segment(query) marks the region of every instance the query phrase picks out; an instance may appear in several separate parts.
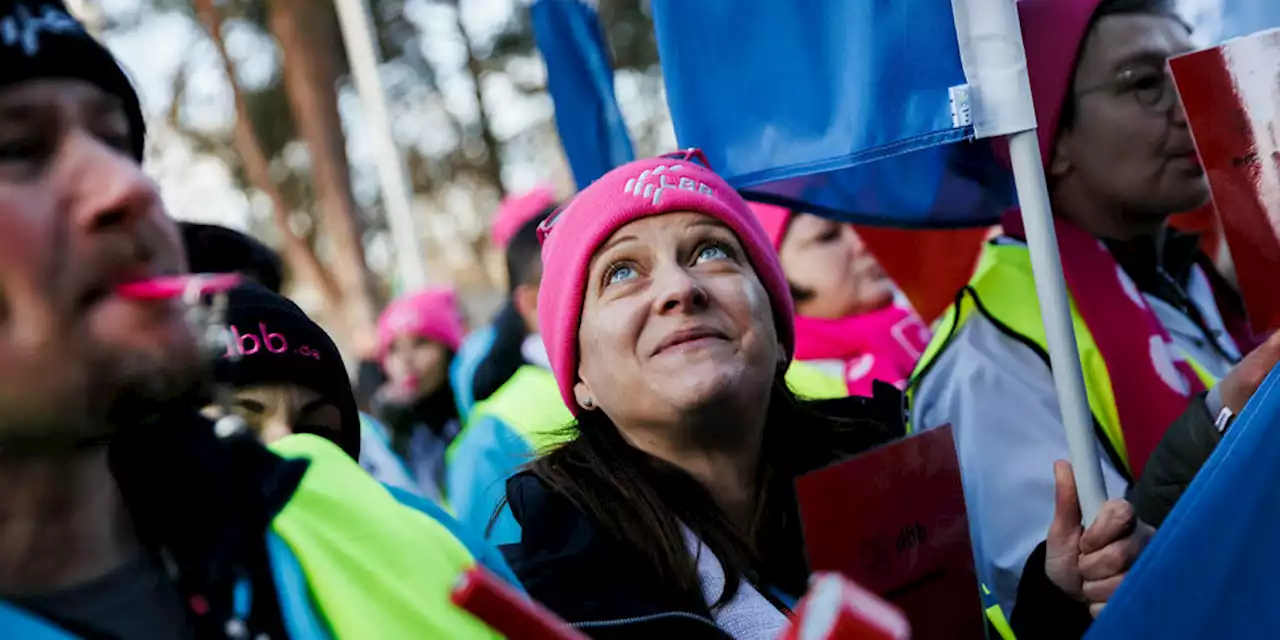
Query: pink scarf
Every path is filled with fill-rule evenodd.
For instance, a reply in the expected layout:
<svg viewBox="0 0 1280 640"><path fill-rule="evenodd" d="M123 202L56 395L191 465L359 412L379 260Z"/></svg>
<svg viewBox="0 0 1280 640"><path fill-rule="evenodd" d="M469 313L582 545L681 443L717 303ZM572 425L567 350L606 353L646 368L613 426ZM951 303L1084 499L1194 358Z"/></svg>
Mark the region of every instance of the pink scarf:
<svg viewBox="0 0 1280 640"><path fill-rule="evenodd" d="M1109 374L1125 442L1131 476L1138 478L1148 458L1168 428L1186 409L1192 397L1204 391L1203 385L1188 363L1175 357L1170 337L1133 282L1120 268L1105 245L1072 223L1055 217L1055 225L1067 287L1077 310L1090 330ZM1025 237L1019 211L1015 209L1005 215L1003 225L1006 235L1021 239Z"/></svg>
<svg viewBox="0 0 1280 640"><path fill-rule="evenodd" d="M931 332L912 311L896 305L873 312L832 320L800 316L795 318L796 340L796 359L803 361L830 360L843 362L846 383L851 395L872 396L872 381L879 380L904 388L917 361L928 344Z"/></svg>

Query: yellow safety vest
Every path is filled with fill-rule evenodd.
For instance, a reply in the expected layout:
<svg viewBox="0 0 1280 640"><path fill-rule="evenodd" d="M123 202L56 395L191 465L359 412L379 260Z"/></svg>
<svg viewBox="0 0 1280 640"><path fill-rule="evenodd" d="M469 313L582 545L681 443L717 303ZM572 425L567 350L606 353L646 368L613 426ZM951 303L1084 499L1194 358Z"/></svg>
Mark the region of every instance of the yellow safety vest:
<svg viewBox="0 0 1280 640"><path fill-rule="evenodd" d="M450 592L463 572L477 563L465 546L439 522L418 510L406 508L336 445L315 435L296 434L277 441L269 448L285 458L309 458L310 464L293 496L270 526L292 551L306 575L310 598L336 640L375 638L501 638L492 629L450 602Z"/></svg>
<svg viewBox="0 0 1280 640"><path fill-rule="evenodd" d="M551 371L535 365L524 365L505 383L487 399L475 405L467 422L468 427L484 416L492 416L506 424L528 444L533 451L541 453L564 440L566 429L575 419L563 403L556 380ZM463 440L466 435L465 430L457 436L446 454L446 465L450 462L455 451L455 445Z"/></svg>
<svg viewBox="0 0 1280 640"><path fill-rule="evenodd" d="M942 321L913 374L907 393L910 399L928 369L975 310L982 314L1003 332L1034 348L1048 364L1047 343L1027 247L1023 245L1007 245L987 244L982 254L974 277L943 316ZM1101 353L1081 315L1072 300L1071 316L1089 404L1095 423L1105 437L1104 443L1114 464L1126 473L1130 472L1125 442L1109 374ZM1185 353L1188 362L1206 387L1213 387L1218 381Z"/></svg>
<svg viewBox="0 0 1280 640"><path fill-rule="evenodd" d="M828 374L812 364L793 360L785 375L785 379L788 385L797 396L803 399L816 400L822 400L843 398L848 396L848 386L842 378Z"/></svg>
<svg viewBox="0 0 1280 640"><path fill-rule="evenodd" d="M985 606L985 614L990 624L1003 640L1016 640L1016 637L1010 625L999 604L994 602L988 602ZM992 594L984 583L981 587L984 601L990 601Z"/></svg>

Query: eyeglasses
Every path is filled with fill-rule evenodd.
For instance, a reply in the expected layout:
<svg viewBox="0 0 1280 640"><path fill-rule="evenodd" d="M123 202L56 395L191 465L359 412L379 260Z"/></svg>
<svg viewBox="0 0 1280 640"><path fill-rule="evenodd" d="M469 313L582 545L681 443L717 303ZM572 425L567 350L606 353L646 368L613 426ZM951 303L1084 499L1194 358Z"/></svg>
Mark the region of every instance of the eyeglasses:
<svg viewBox="0 0 1280 640"><path fill-rule="evenodd" d="M1113 92L1117 95L1129 94L1144 108L1153 112L1166 113L1177 101L1178 95L1172 79L1167 69L1152 68L1125 69L1110 81L1077 91L1076 96L1080 98L1093 93L1106 92Z"/></svg>

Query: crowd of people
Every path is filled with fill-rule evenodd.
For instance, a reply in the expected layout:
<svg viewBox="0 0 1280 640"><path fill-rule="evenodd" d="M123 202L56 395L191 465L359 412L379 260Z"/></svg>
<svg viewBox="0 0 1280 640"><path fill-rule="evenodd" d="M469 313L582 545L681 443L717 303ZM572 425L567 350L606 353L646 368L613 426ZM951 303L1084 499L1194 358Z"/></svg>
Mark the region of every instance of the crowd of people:
<svg viewBox="0 0 1280 640"><path fill-rule="evenodd" d="M486 638L500 635L448 599L462 573L479 565L592 638L776 638L810 583L794 481L798 476L911 434L950 424L955 439L990 638L1081 638L1280 354L1280 338L1249 334L1238 294L1192 237L1171 229L1168 218L1207 205L1210 196L1165 60L1192 49L1191 32L1168 0L1022 0L1018 2L1050 196L1109 501L1088 528L1083 526L1022 224L1015 209L985 246L971 281L933 327L926 326L849 225L743 199L695 149L621 165L563 202L547 187L508 199L494 218L492 239L505 252L508 296L492 322L468 332L457 296L447 287L408 292L389 303L377 323L377 347L356 383L332 338L282 292L284 266L268 246L228 228L174 222L142 165L146 127L136 92L115 59L52 0L0 0L0 361L0 636L8 638ZM238 273L243 282L217 298L216 332L194 325L187 300L125 297L121 286L184 273Z"/></svg>

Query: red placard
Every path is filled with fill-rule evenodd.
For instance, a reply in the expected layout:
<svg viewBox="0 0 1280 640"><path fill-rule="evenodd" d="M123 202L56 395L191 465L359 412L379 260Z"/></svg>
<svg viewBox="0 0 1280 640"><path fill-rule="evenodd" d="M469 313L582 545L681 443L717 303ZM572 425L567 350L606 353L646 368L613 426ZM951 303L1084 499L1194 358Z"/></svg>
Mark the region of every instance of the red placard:
<svg viewBox="0 0 1280 640"><path fill-rule="evenodd" d="M888 600L905 612L915 637L936 640L985 638L985 617L973 558L959 465L949 425L918 434L797 479L797 489L806 545L812 571L836 571Z"/></svg>
<svg viewBox="0 0 1280 640"><path fill-rule="evenodd" d="M1280 291L1271 279L1280 274L1280 93L1280 30L1272 30L1231 41L1222 45L1171 59L1170 65L1201 160L1205 168L1217 210L1221 219L1253 330L1261 334L1280 327Z"/></svg>

